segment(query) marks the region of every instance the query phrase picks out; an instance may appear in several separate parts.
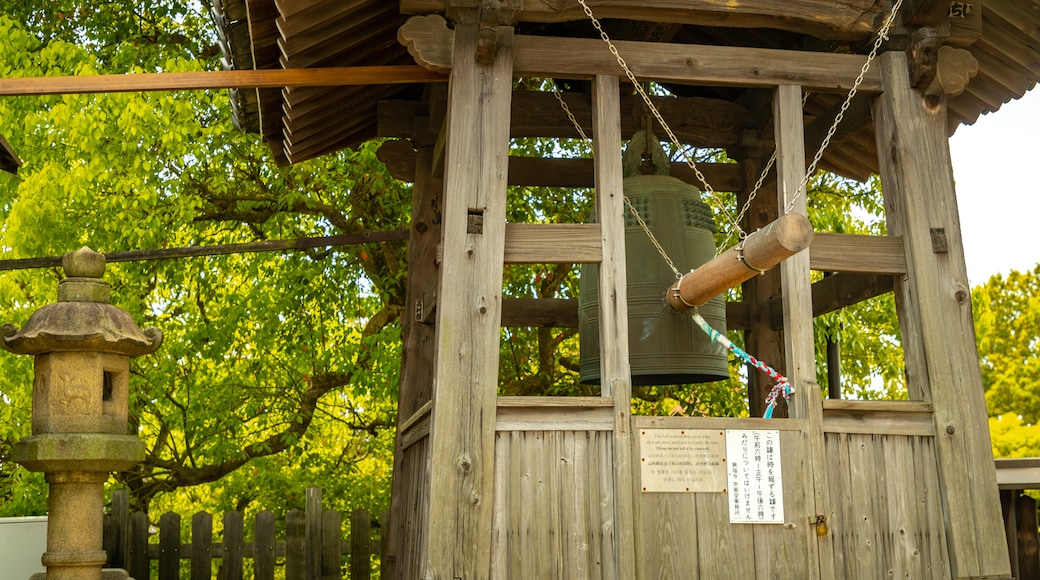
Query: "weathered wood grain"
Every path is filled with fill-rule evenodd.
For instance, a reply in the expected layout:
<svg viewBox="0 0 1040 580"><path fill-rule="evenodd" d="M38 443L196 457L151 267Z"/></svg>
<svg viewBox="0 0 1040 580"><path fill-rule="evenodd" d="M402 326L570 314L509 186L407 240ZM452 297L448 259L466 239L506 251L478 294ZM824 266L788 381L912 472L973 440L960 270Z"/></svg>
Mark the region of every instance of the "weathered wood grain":
<svg viewBox="0 0 1040 580"><path fill-rule="evenodd" d="M828 233L820 233L814 236L810 250L810 268L814 270L838 272L855 272L897 275L905 273L907 268L906 256L902 238L898 236L874 236Z"/></svg>
<svg viewBox="0 0 1040 580"><path fill-rule="evenodd" d="M612 76L596 76L593 85L593 137L594 141L596 218L601 227L602 260L599 265L599 307L602 391L603 396L613 398L615 423L613 468L609 473L614 485L607 488L613 496L608 501L613 513L617 541L612 543L613 550L604 552L603 557L616 567L615 571L619 580L634 580L636 572L634 558L634 516L631 453L631 370L629 364L628 320L623 178L621 151L619 79Z"/></svg>
<svg viewBox="0 0 1040 580"><path fill-rule="evenodd" d="M447 76L413 65L397 66L377 66L244 70L125 74L115 75L0 78L0 96L26 96L68 94L219 89L236 88L279 88L291 86L332 86L443 82L447 80Z"/></svg>
<svg viewBox="0 0 1040 580"><path fill-rule="evenodd" d="M843 0L837 2L825 0L800 0L778 3L765 0L745 0L724 2L715 0L587 0L588 4L597 17L710 26L772 28L803 33L822 38L863 39L873 31L875 20L884 7L884 3ZM511 22L563 22L586 19L586 15L580 5L573 1L523 0L509 3ZM451 12L448 7L456 6L448 0L402 0L401 13Z"/></svg>
<svg viewBox="0 0 1040 580"><path fill-rule="evenodd" d="M503 259L507 263L597 263L602 259L601 236L601 224L512 224L505 224L505 246Z"/></svg>
<svg viewBox="0 0 1040 580"><path fill-rule="evenodd" d="M159 580L180 580L181 518L179 514L171 512L162 515L159 519L159 543L160 549L158 563L158 570Z"/></svg>
<svg viewBox="0 0 1040 580"><path fill-rule="evenodd" d="M764 228L753 233L743 240L743 245L738 244L725 251L676 282L667 290L665 298L669 306L675 311L687 311L703 305L716 296L773 267L782 261L808 248L813 237L812 227L805 215L790 213L782 216Z"/></svg>
<svg viewBox="0 0 1040 580"><path fill-rule="evenodd" d="M266 509L256 515L255 522L254 547L254 572L255 580L274 580L275 560L275 518L273 513Z"/></svg>
<svg viewBox="0 0 1040 580"><path fill-rule="evenodd" d="M603 397L499 397L496 425L496 431L537 431L550 430L573 431L612 431L614 426L613 409L613 400Z"/></svg>
<svg viewBox="0 0 1040 580"><path fill-rule="evenodd" d="M874 115L889 231L904 238L908 265L907 281L899 286L900 321L912 395L933 403L939 455L939 474L948 509L945 523L950 540L955 577L1008 575L1010 570L1002 527L981 380L975 348L970 296L966 275L942 103L936 110L909 87L905 54L885 53L879 63L887 89L875 102ZM939 227L945 230L948 243L947 252L934 253L930 230Z"/></svg>
<svg viewBox="0 0 1040 580"><path fill-rule="evenodd" d="M438 578L488 578L491 553L492 500L494 477L494 439L505 228L495 226L505 223L506 187L505 177L508 154L508 115L512 84L511 29L500 28L497 56L490 66L475 63L476 28L472 25L458 26L454 45L456 55L450 83L453 98L449 103L445 157L443 227L443 256L438 294L435 367L436 383L431 411L431 476L428 540L427 573ZM474 228L478 216L487 227Z"/></svg>
<svg viewBox="0 0 1040 580"><path fill-rule="evenodd" d="M772 87L798 79L806 89L816 92L842 92L850 89L865 61L865 57L859 55L734 47L617 41L615 45L637 78L684 84L754 87ZM517 35L514 41L514 75L525 76L586 79L599 75L625 75L623 70L601 40ZM451 30L439 15L412 17L398 32L420 66L439 72L450 70L452 66L450 47L453 42ZM875 69L871 69L858 89L863 93L872 93L881 90L880 77Z"/></svg>
<svg viewBox="0 0 1040 580"><path fill-rule="evenodd" d="M815 352L812 322L812 306L809 255L803 251L780 263L784 320L784 340L787 376L795 391L788 406L790 416L807 420L809 446L805 461L812 477L805 480L806 493L812 490L812 501L807 503L812 515L829 517L833 507L829 496L822 424L822 408L816 376ZM774 94L774 132L777 144L777 205L784 211L805 215L807 206L805 192L800 190L805 170L805 158L802 113L802 87L795 85L780 85ZM819 568L810 567L811 578L834 578L832 536L828 534L809 538L807 559L820 562ZM806 530L807 534L815 534L814 530Z"/></svg>

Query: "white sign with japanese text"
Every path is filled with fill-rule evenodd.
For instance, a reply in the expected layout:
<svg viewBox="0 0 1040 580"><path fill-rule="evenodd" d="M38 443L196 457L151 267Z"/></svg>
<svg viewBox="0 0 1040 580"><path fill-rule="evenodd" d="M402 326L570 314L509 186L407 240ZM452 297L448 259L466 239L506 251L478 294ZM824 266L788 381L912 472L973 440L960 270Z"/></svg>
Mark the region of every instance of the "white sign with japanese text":
<svg viewBox="0 0 1040 580"><path fill-rule="evenodd" d="M784 524L783 491L781 469L780 430L726 430L726 448L730 523Z"/></svg>

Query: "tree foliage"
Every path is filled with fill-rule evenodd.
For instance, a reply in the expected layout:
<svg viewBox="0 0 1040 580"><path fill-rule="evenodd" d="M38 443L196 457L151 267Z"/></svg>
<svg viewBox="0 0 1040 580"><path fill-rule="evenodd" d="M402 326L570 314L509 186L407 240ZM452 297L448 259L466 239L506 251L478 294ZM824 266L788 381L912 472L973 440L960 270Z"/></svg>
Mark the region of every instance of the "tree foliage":
<svg viewBox="0 0 1040 580"><path fill-rule="evenodd" d="M402 242L335 249L109 265L114 300L141 324L161 327L167 338L159 352L133 361L131 427L147 444L146 462L115 479L130 489L138 507L181 511L299 507L305 486L319 483L335 508L387 507L400 345L398 319L404 308L405 254ZM58 255L85 244L104 252L393 230L408 227L410 187L393 180L375 157L376 142L287 168L275 168L263 143L232 128L229 98L220 91L9 98L0 100L0 129L25 161L17 177L0 173L0 240L8 257ZM201 5L177 0L117 1L83 7L69 0L42 3L15 2L0 8L0 77L215 69L214 39ZM816 337L838 336L843 345L847 394L862 397L900 397L902 364L891 299L880 298L818 319ZM517 395L592 395L599 389L577 383L578 347L574 329L503 329L500 392ZM32 364L25 356L0 356L6 380L0 394L0 515L43 512L42 479L7 462L12 443L28 434ZM856 184L821 174L812 181L808 208L817 231L883 234L878 183ZM741 415L748 411L740 363L732 360L732 379L708 385L679 385L637 389L637 411L650 414ZM592 214L588 191L516 187L510 191L508 220L512 222L585 222ZM31 311L54 300L60 270L0 273L0 319L22 324ZM502 283L505 297L576 298L578 270L573 265L509 266ZM582 143L527 140L514 143L515 155L591 154Z"/></svg>
<svg viewBox="0 0 1040 580"><path fill-rule="evenodd" d="M207 498L199 507L229 509L294 497L301 503L306 485L323 484L344 507L386 508L399 346L397 319L404 300L404 244L388 243L310 252L235 255L187 260L110 265L106 274L115 300L141 324L161 327L167 338L159 352L132 362L131 428L146 441L147 457L142 465L117 477L143 509L164 492L197 486L187 497L168 493L163 506ZM274 167L262 142L233 130L227 96L219 91L8 98L0 101L0 128L25 161L17 176L0 176L0 234L7 257L58 255L85 244L104 252L381 231L407 227L409 187L391 179L374 155L376 143L287 169ZM208 67L196 17L176 4L159 2L140 7L148 18L120 19L119 4L73 13L74 24L39 25L31 32L0 14L0 76L37 76L161 68L170 72ZM40 513L44 508L39 479L5 461L12 443L28 434L31 361L6 355L0 359L6 379L0 411L0 477L4 477L2 514ZM0 318L22 324L31 311L54 300L59 270L6 272L0 279ZM39 24L62 11L56 2L27 20ZM365 479L357 491L343 487ZM155 39L142 45L142 31Z"/></svg>
<svg viewBox="0 0 1040 580"><path fill-rule="evenodd" d="M991 416L1000 416L1002 421L1012 421L1004 417L1010 414L1024 426L1035 426L1040 420L1040 355L1036 349L1040 338L1040 265L1031 271L1023 272L1012 271L1006 276L996 275L973 290L972 298L981 369L988 409Z"/></svg>

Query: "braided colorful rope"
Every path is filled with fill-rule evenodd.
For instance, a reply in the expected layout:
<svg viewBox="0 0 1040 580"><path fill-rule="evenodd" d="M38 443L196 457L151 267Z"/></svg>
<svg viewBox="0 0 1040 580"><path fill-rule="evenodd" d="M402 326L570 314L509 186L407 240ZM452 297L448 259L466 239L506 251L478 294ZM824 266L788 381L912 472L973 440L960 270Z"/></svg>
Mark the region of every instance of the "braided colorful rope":
<svg viewBox="0 0 1040 580"><path fill-rule="evenodd" d="M765 373L776 382L765 399L767 407L763 417L771 419L778 398L782 396L785 401L789 401L791 395L794 391L787 378L768 365L762 362L739 347L735 345L724 335L711 326L695 309L693 313L693 319L708 336L712 342L721 344L741 360Z"/></svg>

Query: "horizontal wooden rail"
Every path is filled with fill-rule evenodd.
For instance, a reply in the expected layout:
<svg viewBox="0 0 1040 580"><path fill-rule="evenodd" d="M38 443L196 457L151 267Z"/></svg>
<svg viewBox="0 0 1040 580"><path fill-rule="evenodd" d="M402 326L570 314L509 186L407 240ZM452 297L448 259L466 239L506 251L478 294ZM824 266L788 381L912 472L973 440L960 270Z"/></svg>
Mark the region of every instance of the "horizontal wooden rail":
<svg viewBox="0 0 1040 580"><path fill-rule="evenodd" d="M428 401L400 425L399 432L399 439L402 450L409 447L416 442L427 436L430 430L430 414L432 402Z"/></svg>
<svg viewBox="0 0 1040 580"><path fill-rule="evenodd" d="M790 83L796 78L803 89L815 92L846 92L851 88L867 59L863 55L753 48L629 41L615 41L615 46L637 78L685 84L749 87L773 87ZM519 35L513 37L513 75L521 76L588 79L598 75L625 75L616 59L600 39ZM399 36L419 64L444 73L452 67L454 33L440 15L414 16L399 30ZM881 92L880 74L875 67L867 72L858 90L864 93Z"/></svg>
<svg viewBox="0 0 1040 580"><path fill-rule="evenodd" d="M576 431L609 431L614 429L613 399L606 397L499 397L497 403L496 431L538 431L553 430Z"/></svg>
<svg viewBox="0 0 1040 580"><path fill-rule="evenodd" d="M602 236L599 224L506 224L504 263L599 263L602 259Z"/></svg>
<svg viewBox="0 0 1040 580"><path fill-rule="evenodd" d="M273 88L315 86L377 85L440 82L447 82L447 76L415 65L397 65L393 66L374 66L280 69L147 73L113 75L0 78L0 96L23 96L67 94L247 88Z"/></svg>
<svg viewBox="0 0 1040 580"><path fill-rule="evenodd" d="M819 271L846 272L898 275L907 273L906 257L902 236L874 236L828 233L816 233L810 247L810 268Z"/></svg>
<svg viewBox="0 0 1040 580"><path fill-rule="evenodd" d="M823 401L823 432L836 433L877 434L919 436L935 436L935 427L933 417L933 407L931 403L904 401L874 401L840 400L830 399Z"/></svg>

